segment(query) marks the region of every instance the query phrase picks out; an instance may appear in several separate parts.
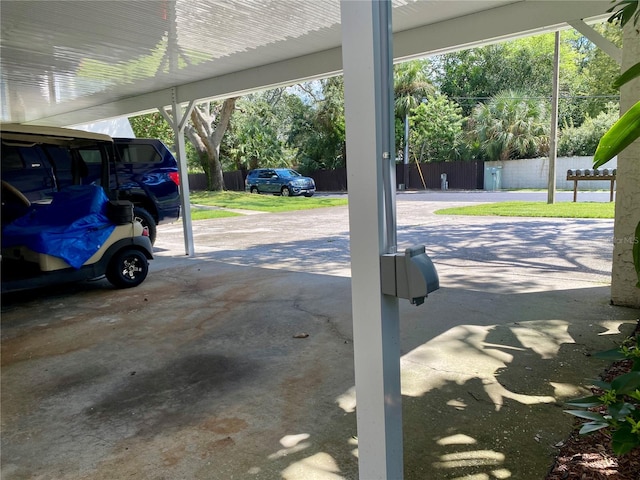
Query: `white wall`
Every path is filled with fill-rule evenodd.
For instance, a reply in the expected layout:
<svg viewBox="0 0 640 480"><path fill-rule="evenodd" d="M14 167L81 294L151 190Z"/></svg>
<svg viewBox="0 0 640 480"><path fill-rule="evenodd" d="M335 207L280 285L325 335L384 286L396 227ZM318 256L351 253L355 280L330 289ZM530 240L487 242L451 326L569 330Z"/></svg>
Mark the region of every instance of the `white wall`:
<svg viewBox="0 0 640 480"><path fill-rule="evenodd" d="M536 158L532 159L485 162L485 178L487 174L487 168L501 167L501 189L546 189L548 185L548 176L549 158ZM573 190L574 182L566 180L567 170L572 169L591 169L593 164L593 157L558 157L556 164L556 188L560 190ZM579 181L577 190L610 190L610 181ZM611 170L617 167L617 159L614 158L603 167Z"/></svg>

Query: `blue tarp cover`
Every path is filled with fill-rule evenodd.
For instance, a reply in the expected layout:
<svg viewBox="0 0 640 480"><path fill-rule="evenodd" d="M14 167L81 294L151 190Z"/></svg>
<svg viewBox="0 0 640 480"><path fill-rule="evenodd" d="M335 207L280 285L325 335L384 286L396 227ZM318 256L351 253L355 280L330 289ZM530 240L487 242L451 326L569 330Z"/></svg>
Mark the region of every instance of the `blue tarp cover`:
<svg viewBox="0 0 640 480"><path fill-rule="evenodd" d="M23 245L36 252L61 258L74 268L80 268L103 244L116 227L106 216L106 206L108 199L101 187L93 185L80 185L68 187L54 194L52 201L49 205L39 206L6 226L2 232L2 248Z"/></svg>

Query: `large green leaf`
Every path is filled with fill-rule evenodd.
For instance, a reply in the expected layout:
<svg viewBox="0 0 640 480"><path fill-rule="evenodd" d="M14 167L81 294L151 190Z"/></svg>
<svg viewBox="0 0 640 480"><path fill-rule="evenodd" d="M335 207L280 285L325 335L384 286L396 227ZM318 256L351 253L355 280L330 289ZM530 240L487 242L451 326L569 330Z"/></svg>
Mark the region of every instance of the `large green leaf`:
<svg viewBox="0 0 640 480"><path fill-rule="evenodd" d="M613 419L620 421L624 421L626 417L632 413L635 409L634 405L626 402L617 403L608 406L608 412Z"/></svg>
<svg viewBox="0 0 640 480"><path fill-rule="evenodd" d="M597 422L589 422L584 424L581 428L579 432L581 434L586 434L594 432L600 430L609 426L607 423Z"/></svg>
<svg viewBox="0 0 640 480"><path fill-rule="evenodd" d="M612 448L615 454L619 456L623 455L640 445L640 435L632 432L629 426L622 426L620 429L612 434Z"/></svg>
<svg viewBox="0 0 640 480"><path fill-rule="evenodd" d="M594 157L594 168L597 168L610 160L623 150L640 136L640 100L626 112L605 134L601 139L596 150Z"/></svg>
<svg viewBox="0 0 640 480"><path fill-rule="evenodd" d="M636 390L640 389L640 371L632 371L625 374L619 376L614 379L611 383L611 387L619 394L626 394L634 392Z"/></svg>
<svg viewBox="0 0 640 480"><path fill-rule="evenodd" d="M607 10L607 12L615 12L607 21L611 23L619 22L622 27L632 19L636 25L640 17L640 9L638 9L639 0L622 0Z"/></svg>
<svg viewBox="0 0 640 480"><path fill-rule="evenodd" d="M592 383L592 385L599 388L603 390L611 390L611 384L608 383L603 381L597 380L593 380Z"/></svg>
<svg viewBox="0 0 640 480"><path fill-rule="evenodd" d="M635 78L640 76L640 62L639 62L628 69L616 79L613 85L614 88L618 89L623 85Z"/></svg>
<svg viewBox="0 0 640 480"><path fill-rule="evenodd" d="M590 396L584 397L571 400L571 401L567 402L567 405L580 407L587 408L597 406L603 403L599 400L599 396L592 395Z"/></svg>
<svg viewBox="0 0 640 480"><path fill-rule="evenodd" d="M611 361L622 360L626 358L623 352L618 347L617 349L613 349L605 351L599 352L592 356L599 359L607 360Z"/></svg>
<svg viewBox="0 0 640 480"><path fill-rule="evenodd" d="M595 412L582 410L565 410L564 412L577 417L601 423L607 424L606 419L601 415Z"/></svg>

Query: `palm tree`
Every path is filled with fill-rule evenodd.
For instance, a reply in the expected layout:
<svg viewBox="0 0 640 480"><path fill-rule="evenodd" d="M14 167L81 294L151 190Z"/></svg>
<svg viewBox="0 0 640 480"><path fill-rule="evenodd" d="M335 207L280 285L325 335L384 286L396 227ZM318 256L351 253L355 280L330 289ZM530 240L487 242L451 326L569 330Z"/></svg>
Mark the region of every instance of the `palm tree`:
<svg viewBox="0 0 640 480"><path fill-rule="evenodd" d="M548 115L544 100L532 98L521 92L509 90L498 93L485 104L479 104L474 108L471 118L471 136L477 141L489 160L505 160L527 156L534 156L548 148Z"/></svg>
<svg viewBox="0 0 640 480"><path fill-rule="evenodd" d="M395 112L397 117L403 120L404 128L404 152L403 156L404 164L403 180L406 185L408 180L409 140L409 116L411 111L419 105L428 94L433 92L434 88L429 82L425 69L426 61L415 60L395 65L394 72Z"/></svg>

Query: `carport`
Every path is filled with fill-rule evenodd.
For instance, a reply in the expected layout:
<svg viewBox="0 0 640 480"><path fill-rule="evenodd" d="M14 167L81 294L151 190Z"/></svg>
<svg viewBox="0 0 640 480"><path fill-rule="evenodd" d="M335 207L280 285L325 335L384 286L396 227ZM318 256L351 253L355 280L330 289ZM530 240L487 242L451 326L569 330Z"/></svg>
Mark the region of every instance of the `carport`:
<svg viewBox="0 0 640 480"><path fill-rule="evenodd" d="M609 2L580 2L565 1L393 2L390 16L386 2L333 1L292 3L276 1L267 3L190 1L164 2L32 2L2 1L1 95L3 121L61 126L73 125L159 109L172 123L177 133L179 154L185 150L181 132L190 109L198 100L217 99L344 72L350 171L360 173L349 178L352 297L358 414L360 478L399 478L402 473L401 409L399 390L398 299L381 294L379 255L393 251L394 191L386 178L389 146L378 140L385 136L383 101L388 91L379 85L388 79L390 62L481 45L501 40L574 26L601 44L588 22L604 18ZM619 180L618 203L629 206L639 203L640 172L632 160L638 142L624 158L619 159L619 177L628 177L627 183ZM615 223L621 239L638 218L630 207ZM614 284L627 285L631 264L624 259L614 267ZM619 304L639 305L637 292L621 285ZM192 255L195 251L189 218L184 216L185 253ZM637 98L638 82L622 92L627 99ZM188 184L183 185L183 210L188 211ZM629 66L638 55L637 41L634 52L622 61ZM624 255L630 252L629 242L617 242ZM181 154L181 169L186 173L186 163ZM393 30L392 52L389 31Z"/></svg>

